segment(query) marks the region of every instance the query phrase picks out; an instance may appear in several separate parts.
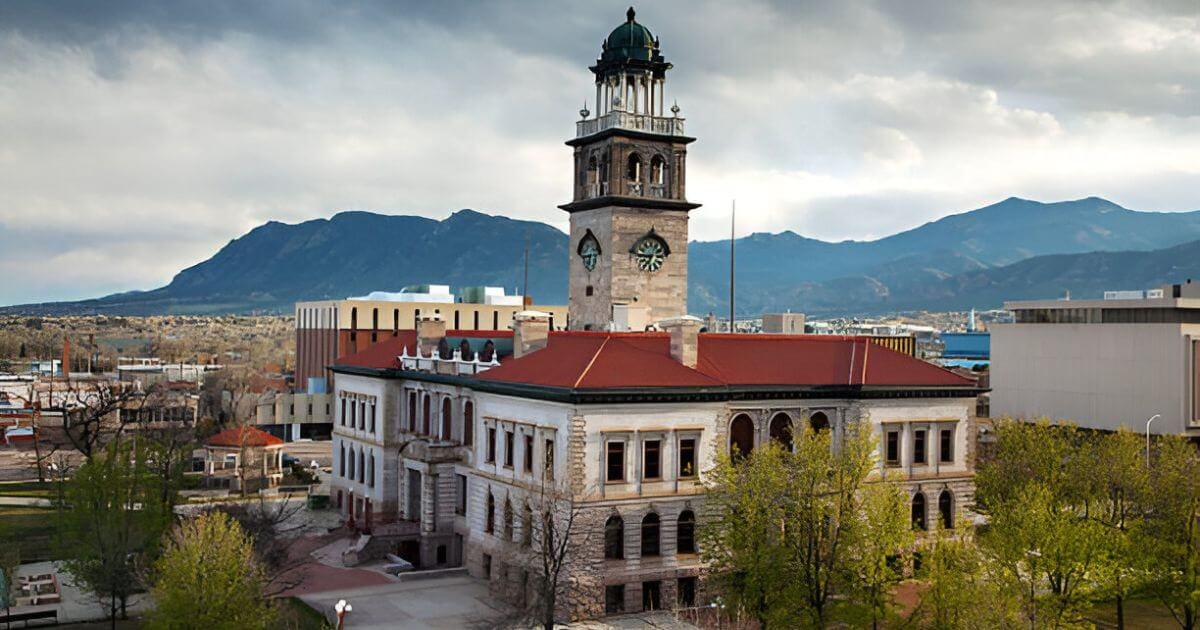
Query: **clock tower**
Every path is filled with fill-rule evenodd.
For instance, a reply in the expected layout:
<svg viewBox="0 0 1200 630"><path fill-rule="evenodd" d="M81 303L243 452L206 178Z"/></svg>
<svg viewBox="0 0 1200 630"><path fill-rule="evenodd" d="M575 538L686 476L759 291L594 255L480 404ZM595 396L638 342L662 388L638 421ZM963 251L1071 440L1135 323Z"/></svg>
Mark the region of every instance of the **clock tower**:
<svg viewBox="0 0 1200 630"><path fill-rule="evenodd" d="M695 139L684 135L684 120L677 105L665 106L665 73L673 66L661 55L659 42L646 27L635 21L635 11L629 8L626 21L611 32L603 44L601 56L590 70L594 73L596 90L595 114L583 108L574 139L566 143L574 149L574 201L559 207L570 213L569 326L573 330L640 329L656 321L686 315L687 292L688 212L700 206L685 200L686 146Z"/></svg>

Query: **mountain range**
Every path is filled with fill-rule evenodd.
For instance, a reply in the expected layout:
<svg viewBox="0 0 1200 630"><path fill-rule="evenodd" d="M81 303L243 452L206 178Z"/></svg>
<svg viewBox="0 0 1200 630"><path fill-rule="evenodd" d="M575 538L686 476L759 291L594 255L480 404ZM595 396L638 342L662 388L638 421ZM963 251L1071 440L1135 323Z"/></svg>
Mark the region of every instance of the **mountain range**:
<svg viewBox="0 0 1200 630"><path fill-rule="evenodd" d="M739 317L789 309L820 316L999 307L1004 300L1054 298L1069 290L1074 297L1099 297L1105 289L1140 289L1200 276L1200 211L1173 213L1139 212L1096 197L1046 204L1017 198L937 220L879 240L828 242L791 233L757 233L737 239L737 304ZM194 314L244 312L290 312L295 301L339 298L414 284L497 285L513 289L523 285L525 248L529 249L529 291L538 303L566 302L568 241L566 235L550 225L461 210L442 220L354 211L296 224L269 222L228 243L211 258L178 273L166 287L123 293L90 300L11 306L0 311L18 313ZM692 242L689 247L689 310L694 314L727 313L729 241Z"/></svg>

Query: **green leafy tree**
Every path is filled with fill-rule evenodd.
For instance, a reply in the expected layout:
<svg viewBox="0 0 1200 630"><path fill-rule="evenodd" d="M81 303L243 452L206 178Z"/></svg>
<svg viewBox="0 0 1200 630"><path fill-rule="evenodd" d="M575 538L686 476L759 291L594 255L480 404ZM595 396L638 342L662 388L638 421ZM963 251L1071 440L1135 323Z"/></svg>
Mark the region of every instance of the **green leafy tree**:
<svg viewBox="0 0 1200 630"><path fill-rule="evenodd" d="M1147 501L1150 517L1145 520L1149 536L1143 551L1148 551L1153 559L1149 588L1171 612L1180 627L1189 630L1196 628L1200 605L1200 499L1200 452L1184 438L1164 437L1159 440L1157 458L1151 470L1149 495Z"/></svg>
<svg viewBox="0 0 1200 630"><path fill-rule="evenodd" d="M894 581L894 574L878 567L903 549L890 543L904 540L910 526L898 496L866 490L869 477L875 469L875 441L868 431L851 431L834 446L829 431L807 431L797 436L794 454L771 442L758 448L746 458L720 460L708 479L711 491L706 497L706 517L701 533L706 560L710 563L710 580L729 605L755 618L764 627L805 625L822 628L836 621L855 622L863 613L844 598L869 591L879 595L867 607L869 617L884 619L887 606L886 586Z"/></svg>
<svg viewBox="0 0 1200 630"><path fill-rule="evenodd" d="M113 628L118 614L126 619L128 598L143 589L142 570L156 554L162 534L169 522L170 514L161 503L157 479L146 467L144 453L123 442L116 441L106 445L102 455L94 456L79 468L68 487L66 505L60 512L64 545L62 551L65 567L75 582L106 602Z"/></svg>
<svg viewBox="0 0 1200 630"><path fill-rule="evenodd" d="M851 561L855 578L853 589L854 599L861 609L864 619L875 629L894 620L896 607L893 596L895 588L904 577L899 554L912 548L915 538L908 509L908 494L900 484L891 483L886 478L880 482L868 483L860 491L864 519L858 522L862 530L855 538L861 541L853 550Z"/></svg>
<svg viewBox="0 0 1200 630"><path fill-rule="evenodd" d="M938 531L929 537L923 549L921 575L925 587L917 604L909 619L911 625L930 630L999 630L1020 626L1019 607L1012 581L994 570L994 566L976 543L972 532L965 525L954 532Z"/></svg>
<svg viewBox="0 0 1200 630"><path fill-rule="evenodd" d="M150 619L149 628L169 630L196 628L231 629L261 629L270 627L278 614L266 594L266 579L254 555L252 543L233 519L224 513L213 511L184 522L175 529L162 556L155 565L156 580L153 589L155 608Z"/></svg>

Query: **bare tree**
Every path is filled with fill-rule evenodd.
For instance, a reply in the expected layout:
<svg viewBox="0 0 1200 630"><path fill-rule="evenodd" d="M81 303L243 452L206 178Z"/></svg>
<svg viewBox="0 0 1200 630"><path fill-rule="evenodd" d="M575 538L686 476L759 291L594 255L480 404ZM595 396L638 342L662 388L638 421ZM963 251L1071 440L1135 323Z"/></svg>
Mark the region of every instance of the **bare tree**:
<svg viewBox="0 0 1200 630"><path fill-rule="evenodd" d="M267 577L266 594L271 598L302 584L307 575L305 568L309 560L305 554L297 554L292 551L293 540L306 526L303 502L293 502L287 498L277 501L269 501L261 496L257 502L242 502L221 504L211 509L226 513L239 524L252 543L255 555L264 568Z"/></svg>
<svg viewBox="0 0 1200 630"><path fill-rule="evenodd" d="M513 531L513 544L502 547L503 565L519 568L526 580L511 581L509 574L502 577L516 609L504 619L489 623L513 626L535 625L552 630L556 620L565 618L563 603L570 589L574 562L586 560L596 528L568 484L545 479L541 483L530 491L523 502L512 507L512 519L520 519L520 527L509 527L507 511L503 517L503 532Z"/></svg>
<svg viewBox="0 0 1200 630"><path fill-rule="evenodd" d="M107 444L120 438L130 421L138 416L147 401L146 393L132 384L121 382L89 381L85 387L83 383L68 380L63 397L63 432L68 443L88 461L104 449Z"/></svg>

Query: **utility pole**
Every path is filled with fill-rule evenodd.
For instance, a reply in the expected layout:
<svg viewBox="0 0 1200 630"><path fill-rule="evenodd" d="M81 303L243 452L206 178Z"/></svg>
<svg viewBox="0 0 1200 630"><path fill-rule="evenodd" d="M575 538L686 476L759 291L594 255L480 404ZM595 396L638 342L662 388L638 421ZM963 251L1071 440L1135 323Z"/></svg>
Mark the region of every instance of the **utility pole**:
<svg viewBox="0 0 1200 630"><path fill-rule="evenodd" d="M735 245L736 223L736 199L732 200L731 213L730 259L729 309L729 317L730 333L736 332L735 321Z"/></svg>

